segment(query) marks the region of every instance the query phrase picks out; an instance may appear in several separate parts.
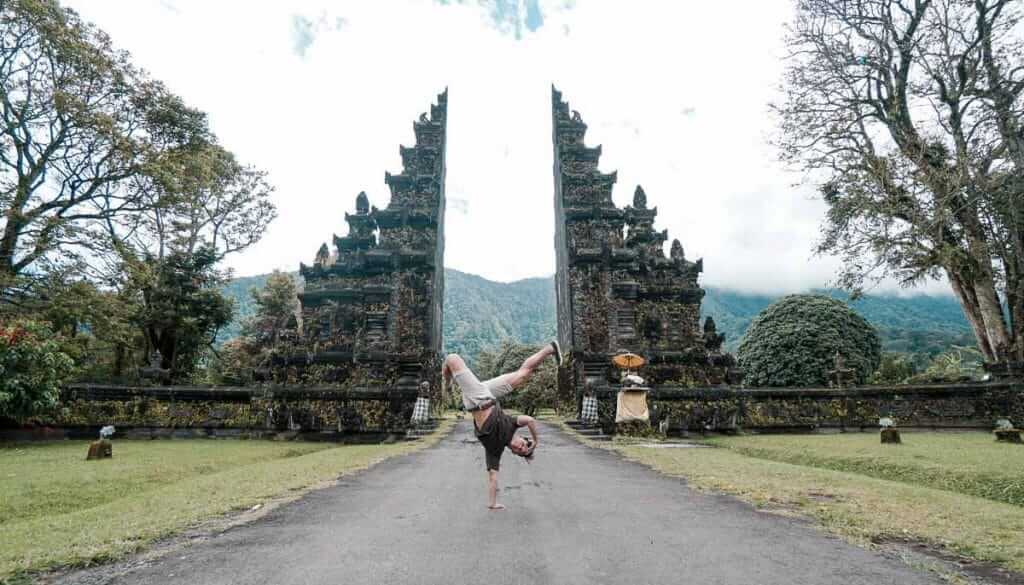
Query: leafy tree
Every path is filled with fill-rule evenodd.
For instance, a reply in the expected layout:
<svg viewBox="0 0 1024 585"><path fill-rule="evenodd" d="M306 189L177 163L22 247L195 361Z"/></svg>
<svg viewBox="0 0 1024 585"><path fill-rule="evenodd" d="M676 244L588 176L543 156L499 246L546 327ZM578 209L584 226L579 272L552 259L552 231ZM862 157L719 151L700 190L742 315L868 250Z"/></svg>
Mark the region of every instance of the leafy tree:
<svg viewBox="0 0 1024 585"><path fill-rule="evenodd" d="M219 329L231 321L233 314L233 303L223 296L218 288L223 278L215 268L217 253L208 248L201 248L192 253L174 251L160 259L150 257L140 261L129 260L125 265L130 276L127 285L136 302L132 319L145 338L147 354L158 349L162 358L161 368L171 369L174 379L183 379L193 374L205 352L211 349Z"/></svg>
<svg viewBox="0 0 1024 585"><path fill-rule="evenodd" d="M1024 172L1024 40L1019 34L1024 6L1010 0L797 0L797 14L789 30L784 103L779 106L782 158L807 172L820 187L829 209L818 252L842 255L846 264L840 280L848 288L859 289L866 279L892 275L908 286L930 277L946 276L972 327L985 360L1024 359L1024 200L1021 196Z"/></svg>
<svg viewBox="0 0 1024 585"><path fill-rule="evenodd" d="M48 266L92 257L96 234L107 221L137 212L153 202L144 201L130 180L145 173L161 155L160 137L187 135L187 115L168 116L166 109L153 111L154 105L173 102L165 88L131 65L128 54L113 47L108 36L53 0L0 0L0 218L0 275L8 282L13 276L43 273Z"/></svg>
<svg viewBox="0 0 1024 585"><path fill-rule="evenodd" d="M53 0L0 0L0 300L17 312L39 315L63 333L64 346L89 376L120 376L131 361L144 362L150 350L160 349L164 365L181 378L192 373L210 347L209 338L230 319L231 305L216 289L224 277L215 267L223 258L257 242L276 215L265 173L243 164L217 142L204 112L188 107L179 97L132 65L128 53L115 49L108 36Z"/></svg>
<svg viewBox="0 0 1024 585"><path fill-rule="evenodd" d="M754 386L815 386L827 384L830 370L835 369L835 357L838 350L848 368L853 368L857 383L864 383L878 367L881 359L881 342L874 328L845 304L829 297L818 295L789 295L772 304L755 318L740 344L737 357L745 375L745 383Z"/></svg>
<svg viewBox="0 0 1024 585"><path fill-rule="evenodd" d="M59 345L52 332L43 324L28 320L15 320L0 325L0 418L9 418L19 421L55 406L59 397L60 386L72 373L73 364L71 358L60 350Z"/></svg>
<svg viewBox="0 0 1024 585"><path fill-rule="evenodd" d="M239 252L258 242L269 225L278 214L270 198L273 189L267 182L265 173L239 163L232 154L206 137L168 151L147 169L147 173L134 181L144 205L138 212L108 221L106 225L114 251L121 256L129 254L162 258L172 250L190 254L203 246L218 262L228 255Z"/></svg>
<svg viewBox="0 0 1024 585"><path fill-rule="evenodd" d="M259 367L266 354L264 348L256 344L251 337L244 336L231 339L220 345L214 358L207 369L207 377L206 382L213 384L242 385L251 381L251 373L255 367Z"/></svg>
<svg viewBox="0 0 1024 585"><path fill-rule="evenodd" d="M879 368L875 371L870 380L874 384L900 384L905 383L913 377L917 373L917 369L911 356L907 354L887 352L882 355Z"/></svg>
<svg viewBox="0 0 1024 585"><path fill-rule="evenodd" d="M295 319L298 307L297 287L294 278L289 274L275 270L267 279L262 289L250 289L250 295L256 306L256 313L243 325L243 334L254 338L262 344L272 345L277 340L278 336L288 325L290 320Z"/></svg>
<svg viewBox="0 0 1024 585"><path fill-rule="evenodd" d="M44 320L57 335L63 351L73 358L78 376L87 380L105 380L120 379L131 372L130 365L142 338L138 330L131 321L134 309L132 299L114 290L104 290L83 279L72 279L64 274L50 274L47 279L36 309L29 312L39 319Z"/></svg>

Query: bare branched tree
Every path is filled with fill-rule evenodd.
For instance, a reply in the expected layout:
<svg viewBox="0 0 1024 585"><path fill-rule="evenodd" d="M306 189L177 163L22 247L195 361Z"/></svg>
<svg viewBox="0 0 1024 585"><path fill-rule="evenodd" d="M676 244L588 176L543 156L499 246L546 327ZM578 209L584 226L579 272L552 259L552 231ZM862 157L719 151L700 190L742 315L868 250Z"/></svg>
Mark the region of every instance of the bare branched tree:
<svg viewBox="0 0 1024 585"><path fill-rule="evenodd" d="M97 220L138 209L138 201L131 192L120 188L122 181L139 172L148 151L140 131L144 116L132 103L135 87L142 82L139 72L129 65L127 55L112 48L109 37L94 27L80 21L76 15L47 0L0 0L0 212L0 276L18 276L59 248L67 255L89 246L88 227Z"/></svg>
<svg viewBox="0 0 1024 585"><path fill-rule="evenodd" d="M1012 0L797 0L797 14L789 29L784 103L775 107L780 117L782 159L807 172L808 179L818 184L829 209L818 252L840 255L846 262L839 282L848 288L859 291L867 279L896 276L905 286L945 275L961 303L986 360L1024 359L1024 134L1021 117L1024 106L1024 43L1021 2Z"/></svg>

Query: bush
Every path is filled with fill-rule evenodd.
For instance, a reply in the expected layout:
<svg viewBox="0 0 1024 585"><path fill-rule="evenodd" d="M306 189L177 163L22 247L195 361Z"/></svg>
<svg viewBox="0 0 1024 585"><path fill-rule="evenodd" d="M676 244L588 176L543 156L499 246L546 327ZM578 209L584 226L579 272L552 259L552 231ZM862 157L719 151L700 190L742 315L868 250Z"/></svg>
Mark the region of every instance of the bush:
<svg viewBox="0 0 1024 585"><path fill-rule="evenodd" d="M978 380L983 377L984 373L982 366L985 357L976 348L953 346L951 349L934 357L924 371L911 377L909 381L913 383L948 383Z"/></svg>
<svg viewBox="0 0 1024 585"><path fill-rule="evenodd" d="M765 309L754 319L739 346L738 357L740 366L745 372L745 383L752 386L819 386L828 384L830 370L835 369L835 356L837 351L842 355L846 367L854 370L854 381L864 383L878 367L881 359L881 344L877 332L870 324L841 301L821 295L791 295L782 298Z"/></svg>
<svg viewBox="0 0 1024 585"><path fill-rule="evenodd" d="M870 381L874 384L902 384L906 383L917 374L917 369L914 363L912 355L901 353L884 353L881 359L880 366L872 376Z"/></svg>
<svg viewBox="0 0 1024 585"><path fill-rule="evenodd" d="M43 412L55 406L59 397L61 384L71 375L73 368L72 359L60 350L59 344L48 327L33 321L16 321L0 325L0 417L22 421L35 414Z"/></svg>

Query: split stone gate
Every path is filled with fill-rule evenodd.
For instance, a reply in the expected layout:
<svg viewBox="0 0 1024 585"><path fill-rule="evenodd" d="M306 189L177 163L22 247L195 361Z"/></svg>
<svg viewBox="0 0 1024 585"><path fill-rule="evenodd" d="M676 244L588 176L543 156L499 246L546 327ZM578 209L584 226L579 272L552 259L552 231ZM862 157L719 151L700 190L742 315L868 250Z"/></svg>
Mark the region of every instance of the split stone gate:
<svg viewBox="0 0 1024 585"><path fill-rule="evenodd" d="M668 231L655 231L656 207L649 207L643 188L636 186L632 205L622 209L613 204L612 191L617 175L599 172L600 148L585 145L586 125L552 87L552 115L556 225L558 339L571 359L558 378L578 395L586 385L599 388L616 384L609 367L611 355L626 350L641 354L650 362L644 373L652 384L717 385L728 380L734 359L722 351L723 336L716 333L713 319L700 324L700 303L704 293L697 281L704 264L688 260L678 239L672 242L670 257L663 253ZM371 207L364 192L356 197L355 214L345 214L348 235L333 238L333 247L323 243L312 266L300 266L306 285L301 297L302 328L295 335L295 350L278 365L289 370L284 379L308 384L380 385L413 395L423 381L438 389L444 279L443 275L447 90L414 125L416 145L400 148L403 168L399 174L384 173L392 196L386 208Z"/></svg>

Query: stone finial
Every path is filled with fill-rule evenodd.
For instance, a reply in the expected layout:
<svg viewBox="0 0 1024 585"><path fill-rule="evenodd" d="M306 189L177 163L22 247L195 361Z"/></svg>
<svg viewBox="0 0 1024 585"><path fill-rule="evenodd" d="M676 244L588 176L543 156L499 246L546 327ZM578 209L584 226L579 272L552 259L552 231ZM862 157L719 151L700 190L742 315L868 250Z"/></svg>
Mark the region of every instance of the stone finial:
<svg viewBox="0 0 1024 585"><path fill-rule="evenodd" d="M712 335L716 333L716 324L711 316L707 316L704 325L703 329L705 334L712 334Z"/></svg>
<svg viewBox="0 0 1024 585"><path fill-rule="evenodd" d="M681 244L678 239L674 239L672 243L670 251L670 255L671 259L678 262L685 261L685 253Z"/></svg>
<svg viewBox="0 0 1024 585"><path fill-rule="evenodd" d="M426 112L422 112L419 118L419 122L425 124L430 122L430 121Z"/></svg>
<svg viewBox="0 0 1024 585"><path fill-rule="evenodd" d="M329 260L330 255L328 247L326 243L323 243L319 249L316 255L315 260L315 265L322 268L326 267Z"/></svg>
<svg viewBox="0 0 1024 585"><path fill-rule="evenodd" d="M369 201L365 191L358 193L356 200L356 210L358 215L365 215L369 213Z"/></svg>
<svg viewBox="0 0 1024 585"><path fill-rule="evenodd" d="M715 322L711 316L707 316L703 329L703 336L706 349L713 353L719 353L725 340L725 334L721 334L717 333L717 327Z"/></svg>
<svg viewBox="0 0 1024 585"><path fill-rule="evenodd" d="M572 110L572 121L577 122L582 122L582 120L581 116L579 112L575 110Z"/></svg>
<svg viewBox="0 0 1024 585"><path fill-rule="evenodd" d="M633 207L637 209L646 209L647 205L647 197L643 189L640 185L637 185L634 193L633 202Z"/></svg>

